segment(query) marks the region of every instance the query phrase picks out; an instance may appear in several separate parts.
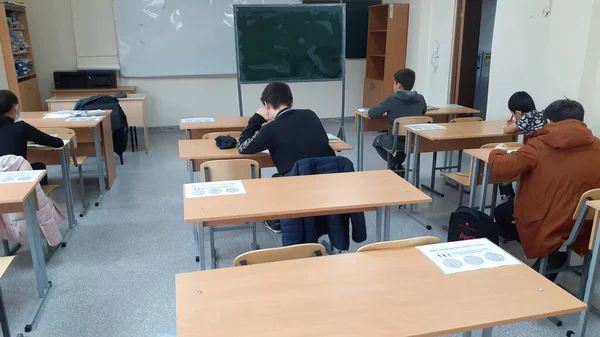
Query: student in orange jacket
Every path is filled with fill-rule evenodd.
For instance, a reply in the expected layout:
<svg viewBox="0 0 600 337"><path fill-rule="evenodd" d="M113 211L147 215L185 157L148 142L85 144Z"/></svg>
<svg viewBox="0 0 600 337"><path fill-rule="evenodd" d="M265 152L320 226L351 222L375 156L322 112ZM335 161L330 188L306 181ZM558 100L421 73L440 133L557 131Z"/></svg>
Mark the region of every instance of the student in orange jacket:
<svg viewBox="0 0 600 337"><path fill-rule="evenodd" d="M584 110L581 103L566 99L556 101L548 106L544 112L548 124L531 135L526 144L517 151L509 154L503 143L490 153L489 159L492 174L501 179L510 180L520 175L520 182L515 201L515 220L520 239L527 258L539 258L550 255L549 268L556 268L564 265L565 255L557 252L568 237L574 225L573 214L582 194L588 190L600 187L600 141L583 122L584 118ZM590 226L584 226L575 245L579 254L585 254L590 232Z"/></svg>

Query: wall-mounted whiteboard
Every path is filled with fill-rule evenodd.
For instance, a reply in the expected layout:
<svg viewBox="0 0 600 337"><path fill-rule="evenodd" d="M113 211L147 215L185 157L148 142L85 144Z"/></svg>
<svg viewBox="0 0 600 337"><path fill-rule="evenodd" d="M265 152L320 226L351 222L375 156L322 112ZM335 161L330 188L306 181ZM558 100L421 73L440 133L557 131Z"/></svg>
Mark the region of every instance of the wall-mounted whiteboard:
<svg viewBox="0 0 600 337"><path fill-rule="evenodd" d="M233 22L233 4L299 4L301 0L113 0L113 6L118 44L121 74L126 77L159 77L232 75L236 74L236 58Z"/></svg>

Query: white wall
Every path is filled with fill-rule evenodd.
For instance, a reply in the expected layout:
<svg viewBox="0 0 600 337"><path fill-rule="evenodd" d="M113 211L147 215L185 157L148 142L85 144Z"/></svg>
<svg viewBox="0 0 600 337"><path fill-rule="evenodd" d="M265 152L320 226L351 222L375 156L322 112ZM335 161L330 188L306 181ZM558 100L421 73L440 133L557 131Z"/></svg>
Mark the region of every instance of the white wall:
<svg viewBox="0 0 600 337"><path fill-rule="evenodd" d="M488 106L488 119L507 119L507 101L511 94L518 90L527 90L533 97L540 110L553 101L564 96L574 99L586 98L587 121L596 134L600 134L600 122L592 94L585 92L597 84L597 76L598 68L599 45L596 41L598 29L596 21L600 19L598 2L593 0L570 1L566 0L554 0L552 12L548 17L542 17L542 11L548 4L550 0L533 0L529 1L511 0L498 1L492 49L492 57Z"/></svg>

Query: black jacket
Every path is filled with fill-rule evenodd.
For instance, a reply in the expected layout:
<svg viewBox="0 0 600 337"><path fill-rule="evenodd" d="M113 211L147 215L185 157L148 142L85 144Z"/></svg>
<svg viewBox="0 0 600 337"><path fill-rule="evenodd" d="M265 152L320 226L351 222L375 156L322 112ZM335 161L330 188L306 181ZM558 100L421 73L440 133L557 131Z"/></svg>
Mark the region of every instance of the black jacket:
<svg viewBox="0 0 600 337"><path fill-rule="evenodd" d="M61 138L51 136L41 131L27 123L21 121L15 122L13 118L4 116L6 117L0 117L0 156L13 154L27 159L27 143L30 141L37 144L57 148L63 147L63 142Z"/></svg>
<svg viewBox="0 0 600 337"><path fill-rule="evenodd" d="M402 117L417 116L423 116L427 111L427 105L423 96L415 91L399 91L387 97L378 105L370 109L368 114L370 118L377 118L382 117L386 112L388 117L389 126L387 135L381 141L382 146L388 149L392 149L393 145L393 126L395 119Z"/></svg>
<svg viewBox="0 0 600 337"><path fill-rule="evenodd" d="M365 217L363 212L358 213L335 215L289 219L281 220L282 242L284 246L306 243L318 243L318 238L327 233L331 242L334 247L338 249L347 251L349 248L350 220L352 224L352 240L355 242L363 242L367 238ZM348 158L341 157L310 158L302 160L296 163L291 170L286 176L291 176L334 173L349 172L354 172L354 168L352 163Z"/></svg>
<svg viewBox="0 0 600 337"><path fill-rule="evenodd" d="M268 150L278 171L282 176L288 172L297 161L307 158L336 156L330 145L327 134L318 116L312 110L285 109L280 111L274 120L267 125L263 126L266 121L261 115L255 114L251 117L248 124L241 134L238 146L239 154L252 154Z"/></svg>

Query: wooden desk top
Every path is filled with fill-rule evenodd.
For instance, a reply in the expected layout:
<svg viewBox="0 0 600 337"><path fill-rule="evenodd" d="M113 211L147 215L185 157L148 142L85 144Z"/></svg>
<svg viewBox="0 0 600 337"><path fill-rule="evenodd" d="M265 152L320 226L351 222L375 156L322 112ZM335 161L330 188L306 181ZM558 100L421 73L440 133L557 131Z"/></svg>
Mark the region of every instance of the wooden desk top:
<svg viewBox="0 0 600 337"><path fill-rule="evenodd" d="M179 155L181 160L210 160L233 159L237 159L247 157L254 157L261 156L270 157L270 154L266 153L259 153L247 155L243 154L239 154L237 147L235 148L222 150L217 147L214 139L195 139L191 140L179 140ZM350 145L340 140L334 142L330 142L330 145L334 151L349 151L353 149Z"/></svg>
<svg viewBox="0 0 600 337"><path fill-rule="evenodd" d="M9 267L15 256L7 256L5 257L0 257L0 277L1 279Z"/></svg>
<svg viewBox="0 0 600 337"><path fill-rule="evenodd" d="M52 96L45 101L47 103L70 102L76 102L83 98L89 97L92 95L84 93L79 94L73 94ZM119 101L130 101L145 100L146 96L145 94L128 94L128 97L124 98L120 98Z"/></svg>
<svg viewBox="0 0 600 337"><path fill-rule="evenodd" d="M448 335L461 332L585 311L586 305L524 264L446 275L416 248L345 254L196 272L176 275L177 337L259 336L264 337L345 336L416 337Z"/></svg>
<svg viewBox="0 0 600 337"><path fill-rule="evenodd" d="M46 170L41 170L43 173L39 175L38 180L30 182L8 183L0 184L0 213L23 212L23 203L36 186L46 174Z"/></svg>
<svg viewBox="0 0 600 337"><path fill-rule="evenodd" d="M229 132L230 131L235 131L244 129L247 125L250 117L222 117L218 118L214 118L215 122L198 123L200 122L192 123L188 123L180 122L180 129L183 130L209 129L225 129L230 128Z"/></svg>
<svg viewBox="0 0 600 337"><path fill-rule="evenodd" d="M112 88L97 88L75 89L51 89L51 96L58 95L63 95L63 94L67 95L78 94L80 93L84 95L90 96L95 95L99 93L106 93L115 94L121 91L128 93L134 93L136 90L136 86L122 86L124 87Z"/></svg>
<svg viewBox="0 0 600 337"><path fill-rule="evenodd" d="M504 126L506 126L506 121L483 121L479 122L447 123L439 123L438 125L444 126L447 129L433 130L412 130L408 128L406 130L421 137L434 141L457 139L467 139L493 137L504 136L508 137L513 136L504 134Z"/></svg>
<svg viewBox="0 0 600 337"><path fill-rule="evenodd" d="M431 198L389 170L330 174L263 179L243 180L246 194L212 197L186 198L184 193L184 217L186 223L208 221L213 225L254 221L345 213L372 210L378 207L432 202Z"/></svg>
<svg viewBox="0 0 600 337"><path fill-rule="evenodd" d="M59 148L48 147L44 146L43 147L37 146L30 146L28 143L28 147L27 150L30 151L58 151L63 149L68 143L64 144L63 145L63 146ZM62 140L71 142L75 137L75 135L73 134L69 134L63 133L61 134L57 134L57 137L62 139ZM40 130L48 133L48 132L42 129Z"/></svg>
<svg viewBox="0 0 600 337"><path fill-rule="evenodd" d="M486 163L489 162L489 157L490 153L495 149L493 148L482 148L478 149L470 149L464 150L464 153L469 155L482 161ZM517 150L521 147L510 147L509 150Z"/></svg>
<svg viewBox="0 0 600 337"><path fill-rule="evenodd" d="M478 110L466 107L462 107L460 108L442 108L434 110L428 110L425 114L425 116L439 116L443 115L462 114L477 114L481 112ZM367 112L362 112L355 108L354 114L363 118L370 119Z"/></svg>
<svg viewBox="0 0 600 337"><path fill-rule="evenodd" d="M20 121L24 121L33 126L37 128L93 128L100 124L107 116L97 116L101 118L97 120L77 121L71 121L67 122L65 118L43 118L45 114L49 113L47 110L42 112L23 112Z"/></svg>

